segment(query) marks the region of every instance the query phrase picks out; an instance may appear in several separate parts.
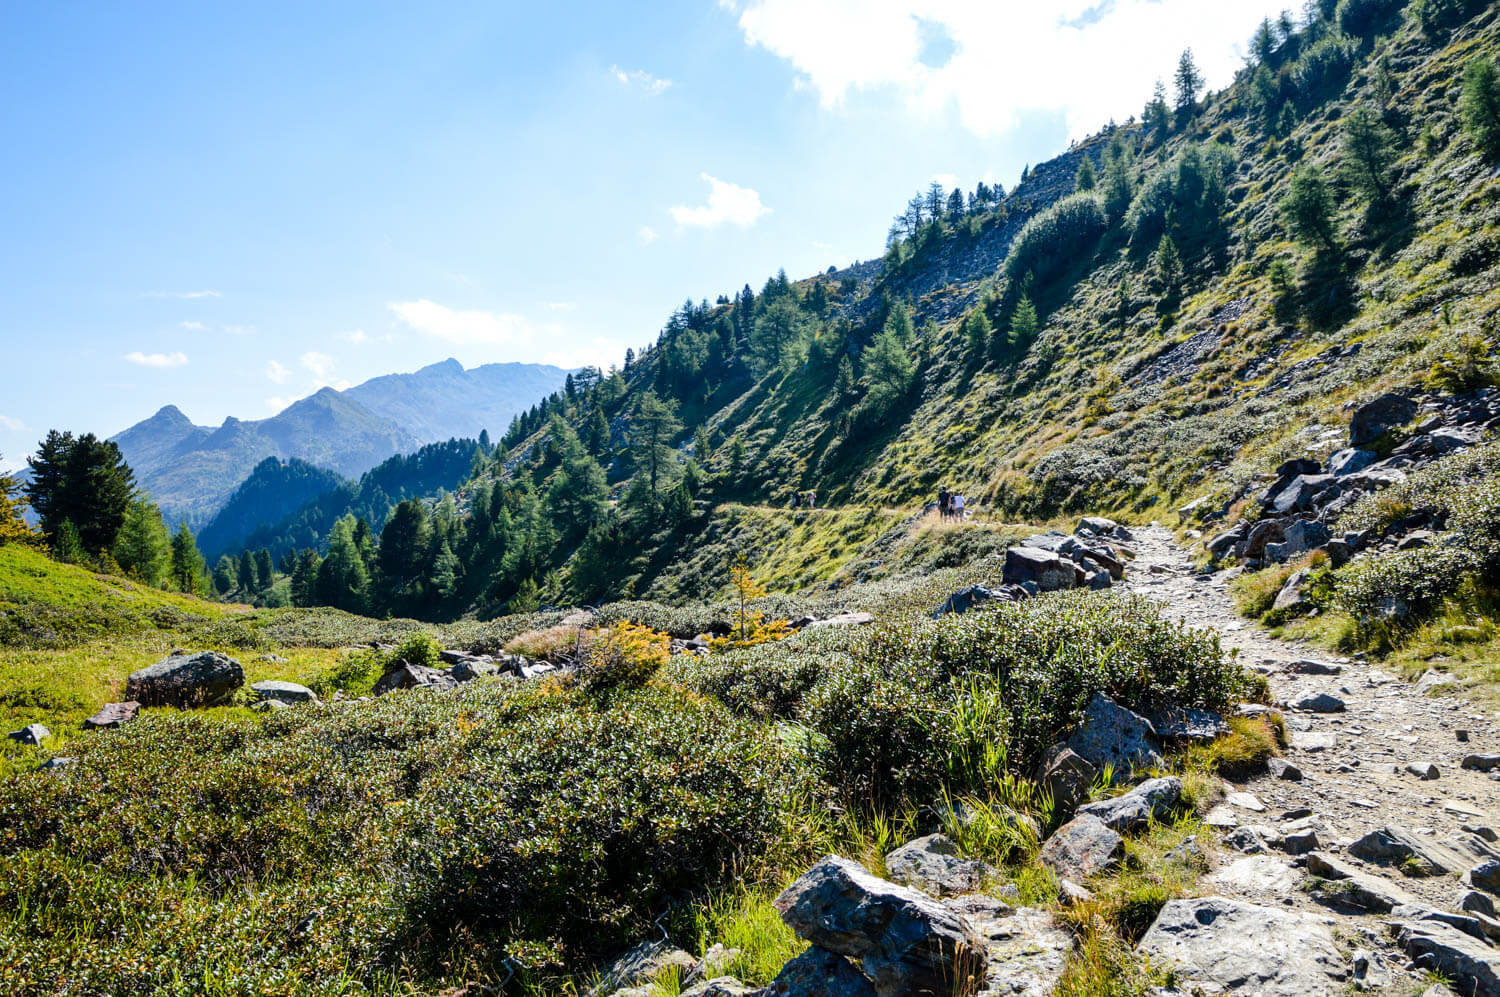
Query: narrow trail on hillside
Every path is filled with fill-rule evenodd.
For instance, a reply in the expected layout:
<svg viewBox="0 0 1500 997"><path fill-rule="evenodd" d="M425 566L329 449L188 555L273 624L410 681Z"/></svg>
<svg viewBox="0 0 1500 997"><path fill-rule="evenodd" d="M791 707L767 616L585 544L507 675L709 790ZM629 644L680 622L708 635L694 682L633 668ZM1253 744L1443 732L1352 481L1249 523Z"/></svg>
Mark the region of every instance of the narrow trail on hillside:
<svg viewBox="0 0 1500 997"><path fill-rule="evenodd" d="M1224 574L1200 574L1167 529L1133 528L1135 557L1122 587L1163 602L1170 615L1198 627L1214 628L1247 667L1267 675L1275 702L1284 711L1290 742L1284 756L1301 774L1300 782L1266 773L1242 785L1226 786L1227 798L1207 819L1226 834L1218 870L1209 874L1205 887L1222 895L1300 908L1328 916L1353 935L1350 942L1383 951L1397 979L1407 960L1394 949L1386 911L1343 913L1314 899L1307 879L1320 864L1287 853L1302 850L1332 857L1346 867L1377 878L1391 900L1414 901L1441 911L1454 911L1466 888L1457 877L1479 862L1485 849L1500 851L1488 829L1500 826L1500 777L1460 767L1465 755L1500 753L1500 729L1481 708L1458 697L1432 693L1366 662L1317 652L1297 643L1276 640L1235 614ZM1395 856L1384 862L1362 861L1347 851L1352 843L1383 827L1407 834L1453 871L1434 875L1407 875L1414 862ZM1324 713L1292 706L1313 693L1325 693L1342 701L1343 709ZM1436 766L1436 778L1425 778L1406 769L1409 764ZM1236 840L1249 848L1249 860L1236 854ZM1316 844L1309 846L1307 830L1316 834Z"/></svg>

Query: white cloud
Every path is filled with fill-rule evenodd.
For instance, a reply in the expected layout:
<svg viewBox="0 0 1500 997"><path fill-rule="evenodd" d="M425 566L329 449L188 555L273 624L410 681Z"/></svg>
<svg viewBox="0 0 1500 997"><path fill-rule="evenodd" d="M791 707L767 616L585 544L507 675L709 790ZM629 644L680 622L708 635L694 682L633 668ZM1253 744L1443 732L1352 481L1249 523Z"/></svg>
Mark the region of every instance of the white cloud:
<svg viewBox="0 0 1500 997"><path fill-rule="evenodd" d="M0 414L0 427L13 432L25 432L29 428L20 420Z"/></svg>
<svg viewBox="0 0 1500 997"><path fill-rule="evenodd" d="M949 173L939 173L934 175L930 178L930 182L937 182L945 188L950 189L959 186L959 179L955 174Z"/></svg>
<svg viewBox="0 0 1500 997"><path fill-rule="evenodd" d="M1059 0L1039 3L999 3L994 0L750 0L741 4L720 0L720 6L734 15L748 45L763 47L795 67L798 84L816 93L822 106L833 110L858 93L885 89L902 97L914 110L934 115L952 109L963 126L978 135L996 135L1014 129L1026 113L1062 114L1073 138L1091 133L1112 118L1120 121L1140 111L1156 78L1169 79L1181 51L1190 45L1211 86L1223 87L1242 63L1246 43L1259 20L1287 6L1286 0ZM934 36L952 43L941 62L928 57Z"/></svg>
<svg viewBox="0 0 1500 997"><path fill-rule="evenodd" d="M544 302L543 307L550 311L573 311L577 309L577 303L568 301L555 301L551 302Z"/></svg>
<svg viewBox="0 0 1500 997"><path fill-rule="evenodd" d="M180 352L168 353L143 353L139 351L133 351L124 355L124 359L131 363L152 368L172 368L188 364L188 358L185 353Z"/></svg>
<svg viewBox="0 0 1500 997"><path fill-rule="evenodd" d="M221 292L214 290L200 290L196 291L183 291L179 292L163 291L142 292L141 297L146 298L191 299L213 298L222 297Z"/></svg>
<svg viewBox="0 0 1500 997"><path fill-rule="evenodd" d="M202 322L188 320L179 323L181 328L194 331L203 331L207 328Z"/></svg>
<svg viewBox="0 0 1500 997"><path fill-rule="evenodd" d="M235 335L253 335L256 331L255 325L227 325L223 327L225 332Z"/></svg>
<svg viewBox="0 0 1500 997"><path fill-rule="evenodd" d="M268 410L273 412L279 412L294 403L295 399L278 396L267 398L265 403Z"/></svg>
<svg viewBox="0 0 1500 997"><path fill-rule="evenodd" d="M619 363L628 345L625 341L619 341L603 337L594 337L586 342L566 349L550 351L541 355L537 362L570 369L591 365L606 371L610 365Z"/></svg>
<svg viewBox="0 0 1500 997"><path fill-rule="evenodd" d="M352 344L359 345L368 342L369 338L367 334L362 330L357 329L343 334L343 339Z"/></svg>
<svg viewBox="0 0 1500 997"><path fill-rule="evenodd" d="M284 384L291 372L289 369L279 362L273 359L268 362L266 371L266 375L271 382L278 384Z"/></svg>
<svg viewBox="0 0 1500 997"><path fill-rule="evenodd" d="M308 351L300 357L301 366L312 375L312 382L315 389L330 387L342 391L351 386L351 382L346 379L334 377L335 360L327 354L315 351Z"/></svg>
<svg viewBox="0 0 1500 997"><path fill-rule="evenodd" d="M711 186L707 204L694 207L679 205L670 208L671 217L681 226L698 227L715 227L727 222L742 227L748 226L770 211L762 202L757 191L718 179L706 173L700 176Z"/></svg>
<svg viewBox="0 0 1500 997"><path fill-rule="evenodd" d="M639 87L651 96L658 96L674 85L670 79L660 78L642 70L625 71L616 65L611 67L610 72L621 84L633 87Z"/></svg>
<svg viewBox="0 0 1500 997"><path fill-rule="evenodd" d="M538 333L544 332L523 316L511 313L496 313L477 310L459 311L426 299L391 303L387 306L404 323L422 334L460 345L521 345L529 343Z"/></svg>
<svg viewBox="0 0 1500 997"><path fill-rule="evenodd" d="M643 246L649 245L658 239L658 233L649 225L642 225L637 234L639 242Z"/></svg>

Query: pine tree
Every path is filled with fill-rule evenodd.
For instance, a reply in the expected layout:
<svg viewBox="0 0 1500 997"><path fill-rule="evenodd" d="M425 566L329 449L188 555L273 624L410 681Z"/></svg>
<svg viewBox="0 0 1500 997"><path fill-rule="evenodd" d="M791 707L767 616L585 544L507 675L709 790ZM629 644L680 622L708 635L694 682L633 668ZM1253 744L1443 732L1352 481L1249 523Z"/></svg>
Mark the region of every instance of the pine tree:
<svg viewBox="0 0 1500 997"><path fill-rule="evenodd" d="M912 333L910 314L904 305L897 305L891 312L881 332L877 335L864 355L865 379L868 383L867 404L877 413L884 413L908 391L914 378L915 366L908 348Z"/></svg>
<svg viewBox="0 0 1500 997"><path fill-rule="evenodd" d="M558 441L561 463L548 494L548 507L563 536L575 536L585 533L603 518L606 511L609 492L605 472L583 446L567 425L555 417L549 434Z"/></svg>
<svg viewBox="0 0 1500 997"><path fill-rule="evenodd" d="M212 583L215 591L221 596L225 595L235 587L235 579L237 568L237 561L226 554L221 556L216 565L212 574Z"/></svg>
<svg viewBox="0 0 1500 997"><path fill-rule="evenodd" d="M1008 329L1008 345L1013 352L1019 352L1034 340L1039 330L1039 318L1031 297L1023 294L1013 309Z"/></svg>
<svg viewBox="0 0 1500 997"><path fill-rule="evenodd" d="M250 551L247 549L242 551L238 559L236 578L238 588L243 593L248 593L254 589L255 583L255 571L253 557Z"/></svg>
<svg viewBox="0 0 1500 997"><path fill-rule="evenodd" d="M1194 62L1191 49L1185 49L1180 58L1174 79L1176 102L1175 110L1180 119L1185 120L1196 114L1198 94L1204 88L1204 78Z"/></svg>
<svg viewBox="0 0 1500 997"><path fill-rule="evenodd" d="M462 574L462 565L445 539L440 545L433 562L431 578L431 589L438 599L445 602L450 600L458 593Z"/></svg>
<svg viewBox="0 0 1500 997"><path fill-rule="evenodd" d="M1095 190L1097 185L1097 176L1093 162L1090 156L1085 153L1081 160L1075 176L1075 192L1091 192Z"/></svg>
<svg viewBox="0 0 1500 997"><path fill-rule="evenodd" d="M1153 141L1159 144L1165 139L1171 128L1171 113L1167 103L1165 87L1161 80L1157 80L1154 86L1152 98L1145 106L1142 117L1142 122L1146 132L1152 137Z"/></svg>
<svg viewBox="0 0 1500 997"><path fill-rule="evenodd" d="M1341 172L1349 186L1363 196L1371 209L1377 211L1389 207L1394 201L1391 173L1395 162L1394 135L1372 110L1361 105L1344 119L1341 158Z"/></svg>
<svg viewBox="0 0 1500 997"><path fill-rule="evenodd" d="M993 332L993 327L982 306L970 313L964 324L969 360L976 363L983 358L989 348Z"/></svg>
<svg viewBox="0 0 1500 997"><path fill-rule="evenodd" d="M317 580L321 565L321 558L313 549L303 549L298 556L296 565L292 573L292 601L294 606L309 607L318 605L317 590Z"/></svg>
<svg viewBox="0 0 1500 997"><path fill-rule="evenodd" d="M92 432L76 438L69 433L52 430L40 444L37 453L28 460L33 474L25 489L30 505L39 517L44 535L54 543L62 521L71 521L84 550L91 555L106 551L113 545L135 491L134 476L114 442L99 440Z"/></svg>
<svg viewBox="0 0 1500 997"><path fill-rule="evenodd" d="M53 557L62 563L75 564L83 564L89 559L77 529L71 520L66 519L58 526L52 545Z"/></svg>
<svg viewBox="0 0 1500 997"><path fill-rule="evenodd" d="M355 521L353 515L347 515L336 522L329 534L328 553L318 568L316 584L318 604L331 606L355 613L362 613L367 608L369 584L368 574L355 539Z"/></svg>
<svg viewBox="0 0 1500 997"><path fill-rule="evenodd" d="M1500 73L1492 60L1476 56L1466 64L1462 83L1461 116L1465 133L1485 159L1492 162L1500 159Z"/></svg>
<svg viewBox="0 0 1500 997"><path fill-rule="evenodd" d="M1117 224L1125 216L1134 195L1134 187L1130 169L1130 156L1121 138L1117 134L1112 140L1106 152L1102 190L1104 207L1111 224Z"/></svg>
<svg viewBox="0 0 1500 997"><path fill-rule="evenodd" d="M672 441L682 428L676 416L676 404L661 399L653 392L647 391L638 400L632 418L632 446L635 453L636 467L647 471L649 487L653 496L659 492L659 480L673 461Z"/></svg>
<svg viewBox="0 0 1500 997"><path fill-rule="evenodd" d="M268 548L262 548L255 553L256 581L257 590L263 591L267 590L272 586L274 579L274 566L271 553Z"/></svg>
<svg viewBox="0 0 1500 997"><path fill-rule="evenodd" d="M1294 173L1280 206L1283 222L1294 239L1332 253L1337 253L1339 248L1334 236L1333 221L1334 210L1332 196L1321 176L1313 166L1304 166Z"/></svg>
<svg viewBox="0 0 1500 997"><path fill-rule="evenodd" d="M158 508L146 499L139 497L130 503L112 551L115 561L126 574L154 587L161 587L168 579L171 557L171 542L169 533Z"/></svg>
<svg viewBox="0 0 1500 997"><path fill-rule="evenodd" d="M172 537L169 574L172 583L180 592L193 593L200 591L202 577L205 571L204 558L198 549L194 535L185 522L181 524Z"/></svg>
<svg viewBox="0 0 1500 997"><path fill-rule="evenodd" d="M856 387L853 366L847 352L840 357L836 372L834 386L835 397L841 405L848 405L855 397Z"/></svg>
<svg viewBox="0 0 1500 997"><path fill-rule="evenodd" d="M1268 17L1263 19L1253 35L1250 45L1250 50L1256 61L1262 65L1268 62L1276 49L1277 43L1271 19Z"/></svg>
<svg viewBox="0 0 1500 997"><path fill-rule="evenodd" d="M610 435L609 427L601 409L595 405L586 422L583 439L588 450L597 458L602 458L609 451Z"/></svg>

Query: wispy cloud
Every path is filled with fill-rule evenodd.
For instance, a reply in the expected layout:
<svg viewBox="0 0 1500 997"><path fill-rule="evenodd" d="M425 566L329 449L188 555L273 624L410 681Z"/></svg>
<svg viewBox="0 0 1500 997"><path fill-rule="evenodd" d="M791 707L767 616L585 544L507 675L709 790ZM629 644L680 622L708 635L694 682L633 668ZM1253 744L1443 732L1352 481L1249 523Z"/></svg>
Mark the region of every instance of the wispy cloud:
<svg viewBox="0 0 1500 997"><path fill-rule="evenodd" d="M157 291L143 292L140 296L144 298L169 299L188 299L217 298L222 296L218 290L198 290L196 291Z"/></svg>
<svg viewBox="0 0 1500 997"><path fill-rule="evenodd" d="M179 323L180 327L187 330L196 331L204 331L207 327L202 323L197 321L187 320Z"/></svg>
<svg viewBox="0 0 1500 997"><path fill-rule="evenodd" d="M699 206L676 205L670 209L671 216L680 226L710 228L729 223L746 228L771 210L762 203L758 191L718 179L703 172L700 177L711 186L707 203Z"/></svg>
<svg viewBox="0 0 1500 997"><path fill-rule="evenodd" d="M162 353L145 353L138 351L133 351L123 356L126 361L137 365L154 368L174 368L188 364L188 357L184 352Z"/></svg>
<svg viewBox="0 0 1500 997"><path fill-rule="evenodd" d="M274 383L279 384L284 384L290 374L290 370L278 361L272 359L267 363L266 374L267 378Z"/></svg>
<svg viewBox="0 0 1500 997"><path fill-rule="evenodd" d="M550 311L572 311L576 310L578 306L575 302L565 301L556 301L552 302L547 302L543 303L543 307Z"/></svg>
<svg viewBox="0 0 1500 997"><path fill-rule="evenodd" d="M234 335L244 336L253 335L256 331L255 325L226 325L222 328L225 332Z"/></svg>
<svg viewBox="0 0 1500 997"><path fill-rule="evenodd" d="M24 432L29 429L21 420L1 414L0 415L0 427L13 432Z"/></svg>
<svg viewBox="0 0 1500 997"><path fill-rule="evenodd" d="M348 380L334 377L335 360L327 354L315 351L308 351L300 357L301 366L311 374L315 388L331 387L337 390L344 390L352 385Z"/></svg>
<svg viewBox="0 0 1500 997"><path fill-rule="evenodd" d="M658 96L674 85L670 79L656 77L652 74L642 70L625 70L615 64L610 70L611 74L623 85L639 88L651 96Z"/></svg>
<svg viewBox="0 0 1500 997"><path fill-rule="evenodd" d="M341 336L344 340L352 344L359 345L369 342L369 337L362 329L357 329L345 333Z"/></svg>
<svg viewBox="0 0 1500 997"><path fill-rule="evenodd" d="M295 399L285 397L275 396L266 399L265 403L268 410L275 412L279 412L294 403Z"/></svg>
<svg viewBox="0 0 1500 997"><path fill-rule="evenodd" d="M658 234L650 225L642 225L638 231L637 236L639 241L642 246L647 246L657 240Z"/></svg>
<svg viewBox="0 0 1500 997"><path fill-rule="evenodd" d="M883 92L930 116L954 110L963 128L987 137L1016 129L1026 114L1060 115L1075 138L1140 111L1157 77L1169 77L1182 50L1190 45L1211 86L1224 86L1243 63L1244 48L1257 22L1287 6L1286 0L1054 0L1048 3L1016 4L977 0L747 0L718 3L734 16L747 44L762 47L791 64L798 84L816 95L823 108L837 109L853 96Z"/></svg>
<svg viewBox="0 0 1500 997"><path fill-rule="evenodd" d="M456 310L426 299L414 301L390 303L388 307L401 321L423 335L462 345L529 345L536 337L556 330L537 325L525 317L514 313L497 313L479 310Z"/></svg>

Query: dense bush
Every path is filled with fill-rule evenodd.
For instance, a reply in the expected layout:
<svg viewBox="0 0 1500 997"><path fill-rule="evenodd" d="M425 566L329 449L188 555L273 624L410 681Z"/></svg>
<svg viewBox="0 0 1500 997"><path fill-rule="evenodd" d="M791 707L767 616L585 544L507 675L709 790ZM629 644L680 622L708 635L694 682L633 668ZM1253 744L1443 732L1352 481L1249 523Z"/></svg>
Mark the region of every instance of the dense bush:
<svg viewBox="0 0 1500 997"><path fill-rule="evenodd" d="M1085 193L1066 197L1029 220L1015 237L1005 261L1005 274L1014 282L1019 282L1029 273L1038 281L1044 283L1071 265L1090 254L1097 239L1108 228L1108 220L1098 196Z"/></svg>
<svg viewBox="0 0 1500 997"><path fill-rule="evenodd" d="M608 708L554 685L492 684L446 694L398 693L366 703L297 708L254 721L227 723L201 714L146 718L116 733L79 743L79 762L63 772L32 772L0 781L0 969L10 993L199 992L207 979L224 992L358 991L403 965L436 980L450 967L515 955L556 959L603 954L653 932L653 919L723 883L730 870L752 876L755 859L773 847L796 784L782 751L766 734L703 697L656 686L618 697Z"/></svg>
<svg viewBox="0 0 1500 997"><path fill-rule="evenodd" d="M1404 0L1341 0L1337 8L1336 19L1340 30L1349 36L1361 38L1371 35L1386 24L1403 6Z"/></svg>
<svg viewBox="0 0 1500 997"><path fill-rule="evenodd" d="M1341 34L1335 33L1323 37L1308 48L1298 60L1293 70L1293 76L1301 101L1312 102L1342 88L1350 76L1358 57L1358 41Z"/></svg>

